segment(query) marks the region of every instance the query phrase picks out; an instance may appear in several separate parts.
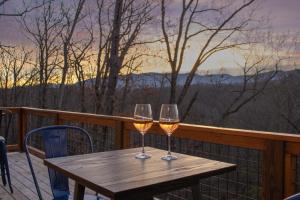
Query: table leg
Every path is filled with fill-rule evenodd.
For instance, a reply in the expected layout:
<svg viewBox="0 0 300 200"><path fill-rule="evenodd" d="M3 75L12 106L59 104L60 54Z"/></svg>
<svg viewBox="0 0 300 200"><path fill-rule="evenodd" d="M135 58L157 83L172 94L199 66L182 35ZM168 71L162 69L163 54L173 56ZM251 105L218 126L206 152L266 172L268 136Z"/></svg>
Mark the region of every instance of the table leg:
<svg viewBox="0 0 300 200"><path fill-rule="evenodd" d="M193 200L200 200L201 199L201 195L198 181L197 183L191 186L192 192Z"/></svg>
<svg viewBox="0 0 300 200"><path fill-rule="evenodd" d="M82 200L84 199L85 187L80 184L77 182L75 183L74 194L74 198L72 199L77 200Z"/></svg>

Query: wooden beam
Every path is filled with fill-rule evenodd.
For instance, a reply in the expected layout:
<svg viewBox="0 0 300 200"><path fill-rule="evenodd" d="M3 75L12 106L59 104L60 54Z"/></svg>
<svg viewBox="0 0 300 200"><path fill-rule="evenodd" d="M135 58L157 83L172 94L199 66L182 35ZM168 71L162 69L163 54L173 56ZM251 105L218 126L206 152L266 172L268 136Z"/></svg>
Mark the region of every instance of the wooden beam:
<svg viewBox="0 0 300 200"><path fill-rule="evenodd" d="M124 127L124 122L120 121L122 122L118 121L120 122L116 122L115 129L115 141L116 147L120 148L118 149L122 149L129 148L130 146L130 134L129 136L130 131Z"/></svg>
<svg viewBox="0 0 300 200"><path fill-rule="evenodd" d="M300 143L294 142L287 142L286 145L286 152L294 155L300 155Z"/></svg>
<svg viewBox="0 0 300 200"><path fill-rule="evenodd" d="M284 143L279 141L268 141L266 145L266 149L263 154L263 184L262 182L263 194L262 199L267 200L282 200L284 196Z"/></svg>
<svg viewBox="0 0 300 200"><path fill-rule="evenodd" d="M20 109L22 108L19 107L0 107L0 109L7 109L11 111L13 113L20 113Z"/></svg>
<svg viewBox="0 0 300 200"><path fill-rule="evenodd" d="M91 114L87 114L69 113L60 113L60 118L61 120L78 122L82 122L91 124L95 124L103 126L114 127L117 120L101 118L103 117Z"/></svg>
<svg viewBox="0 0 300 200"><path fill-rule="evenodd" d="M42 151L36 148L29 146L28 149L29 153L41 159L45 159L45 153Z"/></svg>
<svg viewBox="0 0 300 200"><path fill-rule="evenodd" d="M7 145L7 151L10 152L15 152L20 150L19 145L20 144L9 144L11 145Z"/></svg>
<svg viewBox="0 0 300 200"><path fill-rule="evenodd" d="M200 131L196 129L186 129L183 127L178 126L180 127L174 132L173 136L180 138L207 142L219 144L229 145L239 147L254 149L261 150L265 150L266 148L265 144L267 140L265 139L252 137L251 135L246 136L238 135L228 135L224 134L221 132L210 132L209 129ZM157 124L156 122L148 133L165 135L165 133L160 129L158 122ZM135 129L131 123L127 122L125 124L125 129L131 130L135 130Z"/></svg>
<svg viewBox="0 0 300 200"><path fill-rule="evenodd" d="M27 114L25 110L24 109L20 109L19 118L19 142L18 140L19 144L19 149L22 153L24 150L23 144L24 140L24 139L27 129Z"/></svg>
<svg viewBox="0 0 300 200"><path fill-rule="evenodd" d="M123 147L123 137L124 127L124 123L122 122L115 122L115 129L114 127L115 132L114 130L115 136L115 147L118 149L122 149Z"/></svg>
<svg viewBox="0 0 300 200"><path fill-rule="evenodd" d="M61 118L59 112L58 114L57 112L55 121L56 125L63 125L64 122Z"/></svg>
<svg viewBox="0 0 300 200"><path fill-rule="evenodd" d="M74 190L74 195L73 199L76 200L82 200L84 199L85 187L81 185L81 184L76 181L75 183Z"/></svg>
<svg viewBox="0 0 300 200"><path fill-rule="evenodd" d="M122 146L123 144L122 148L124 149L132 147L130 145L130 130L124 128L123 133L123 140L122 141L123 143Z"/></svg>
<svg viewBox="0 0 300 200"><path fill-rule="evenodd" d="M57 113L58 114L64 115L64 117L70 116L71 117L83 117L103 119L111 121L131 121L132 119L127 117L115 116L102 115L89 113L85 113L66 111L59 110L43 109L27 107L22 107L22 109L26 110L28 114L38 115L42 116L46 116L51 117L49 116L55 117Z"/></svg>
<svg viewBox="0 0 300 200"><path fill-rule="evenodd" d="M296 156L293 155L289 153L285 153L285 164L284 168L285 172L284 173L284 197L287 197L292 195L296 193L296 183L295 185L296 179Z"/></svg>
<svg viewBox="0 0 300 200"><path fill-rule="evenodd" d="M186 131L179 130L173 135L176 137L188 139L201 141L219 144L223 144L228 145L240 147L253 149L262 150L266 149L265 142L266 140L262 139L244 136L239 136L225 135L221 133L204 132Z"/></svg>

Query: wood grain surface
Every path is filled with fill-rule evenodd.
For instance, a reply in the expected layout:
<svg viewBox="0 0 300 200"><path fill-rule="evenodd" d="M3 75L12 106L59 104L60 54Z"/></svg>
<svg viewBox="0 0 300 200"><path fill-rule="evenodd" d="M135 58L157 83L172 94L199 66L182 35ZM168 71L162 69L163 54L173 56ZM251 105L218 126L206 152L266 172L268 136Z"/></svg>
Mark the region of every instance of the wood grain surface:
<svg viewBox="0 0 300 200"><path fill-rule="evenodd" d="M145 160L140 160L133 157L141 150L138 148L113 151L74 156L49 159L44 160L44 164L49 167L56 170L80 184L113 199L146 199L158 194L170 191L184 187L192 186L198 184L199 179L227 172L235 169L235 165L227 163L176 153L178 160L168 161L161 160L161 157L167 153L163 150L146 147L146 152L153 156L149 159Z"/></svg>

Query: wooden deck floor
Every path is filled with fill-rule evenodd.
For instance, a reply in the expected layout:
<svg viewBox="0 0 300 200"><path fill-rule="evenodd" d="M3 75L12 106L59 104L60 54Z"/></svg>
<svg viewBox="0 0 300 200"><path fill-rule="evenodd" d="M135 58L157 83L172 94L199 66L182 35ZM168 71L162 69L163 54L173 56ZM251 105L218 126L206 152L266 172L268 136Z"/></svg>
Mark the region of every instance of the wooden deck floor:
<svg viewBox="0 0 300 200"><path fill-rule="evenodd" d="M8 155L10 171L11 171L11 176L14 192L15 193L11 194L8 186L4 187L1 180L0 183L0 200L38 200L38 197L36 193L36 189L29 169L25 154L23 153L9 153ZM49 179L48 175L47 168L43 165L42 160L36 157L32 156L33 163L42 194L43 198L46 200L51 200L52 196ZM70 180L70 190L73 190L74 182ZM94 193L91 191L87 190L87 193Z"/></svg>

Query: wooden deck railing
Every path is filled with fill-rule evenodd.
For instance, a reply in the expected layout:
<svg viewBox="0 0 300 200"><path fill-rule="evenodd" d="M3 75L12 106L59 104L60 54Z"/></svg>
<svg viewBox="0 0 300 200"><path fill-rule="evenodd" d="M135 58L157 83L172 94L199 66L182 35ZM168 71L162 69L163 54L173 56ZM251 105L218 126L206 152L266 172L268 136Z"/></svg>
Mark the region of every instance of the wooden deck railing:
<svg viewBox="0 0 300 200"><path fill-rule="evenodd" d="M296 157L300 155L300 135L245 130L224 128L187 124L181 124L178 129L174 134L176 137L214 143L259 150L263 152L262 183L262 198L268 200L279 200L296 192ZM18 114L18 126L19 131L18 138L18 144L8 145L9 151L23 151L23 139L27 131L27 116L32 115L37 116L50 117L55 119L56 124L62 124L66 121L71 122L79 122L106 126L115 129L115 144L120 148L126 148L130 147L130 136L129 132L135 130L131 118L83 113L41 109L24 107L13 108L9 108L14 113ZM155 134L164 134L160 128L156 120L150 131ZM40 152L35 152L38 156ZM36 150L32 149L33 152Z"/></svg>

